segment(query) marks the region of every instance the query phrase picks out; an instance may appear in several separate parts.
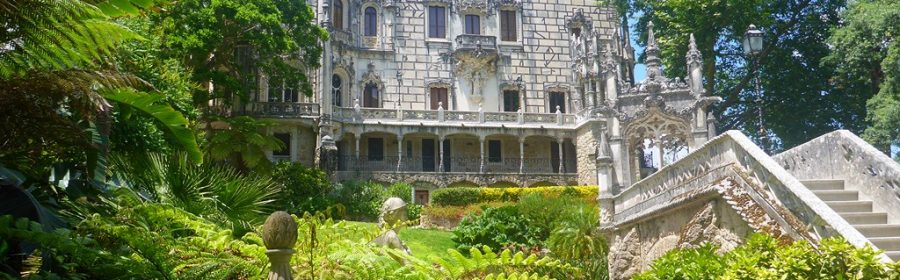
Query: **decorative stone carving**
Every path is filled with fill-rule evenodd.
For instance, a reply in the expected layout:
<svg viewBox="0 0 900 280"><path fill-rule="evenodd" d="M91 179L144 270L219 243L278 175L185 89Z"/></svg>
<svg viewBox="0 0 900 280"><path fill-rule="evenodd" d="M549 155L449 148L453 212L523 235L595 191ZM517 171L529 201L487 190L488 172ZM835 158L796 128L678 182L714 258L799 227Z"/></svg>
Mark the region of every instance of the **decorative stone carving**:
<svg viewBox="0 0 900 280"><path fill-rule="evenodd" d="M636 228L632 228L623 236L616 236L613 245L610 249L608 264L611 279L630 279L635 273L639 272L639 266L635 265L641 261L641 241L639 233Z"/></svg>
<svg viewBox="0 0 900 280"><path fill-rule="evenodd" d="M409 254L411 253L409 249L400 238L394 229L394 226L398 225L407 220L407 204L401 199L397 197L388 198L382 205L379 220L379 225L383 228L387 229L384 233L375 238L374 243L379 245L401 250Z"/></svg>

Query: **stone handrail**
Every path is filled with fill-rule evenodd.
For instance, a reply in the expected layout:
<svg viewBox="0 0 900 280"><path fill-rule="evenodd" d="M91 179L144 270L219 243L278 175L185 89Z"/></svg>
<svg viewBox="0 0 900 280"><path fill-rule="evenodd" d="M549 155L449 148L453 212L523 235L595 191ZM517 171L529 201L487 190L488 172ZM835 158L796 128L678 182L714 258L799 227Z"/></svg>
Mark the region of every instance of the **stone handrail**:
<svg viewBox="0 0 900 280"><path fill-rule="evenodd" d="M842 218L833 210L739 131L729 131L708 142L682 159L662 168L657 172L625 189L621 193L613 195L613 217L614 227L647 215L676 202L657 199L666 195L671 189L685 189L679 192L688 192L692 190L682 187L695 188L711 185L723 178L707 175L730 166L732 170L738 170L744 180L760 187L767 197L788 210L808 230L807 234L817 239L833 236L841 236L855 246L862 247L871 244L865 237Z"/></svg>
<svg viewBox="0 0 900 280"><path fill-rule="evenodd" d="M773 158L795 177L801 179L836 179L845 181L847 189L858 190L864 196L873 201L877 211L887 212L891 223L900 223L900 164L895 161L851 132L844 130L839 130L824 135L775 156Z"/></svg>
<svg viewBox="0 0 900 280"><path fill-rule="evenodd" d="M249 115L260 116L295 117L315 117L319 115L319 105L316 103L305 103L283 102L252 102L247 104L245 113Z"/></svg>
<svg viewBox="0 0 900 280"><path fill-rule="evenodd" d="M483 35L469 34L463 34L457 36L455 40L457 45L457 49L475 49L479 47L479 46L483 49L496 49L497 40L496 36Z"/></svg>
<svg viewBox="0 0 900 280"><path fill-rule="evenodd" d="M360 108L334 107L334 116L336 120L347 122L363 122L367 120L388 121L427 122L485 123L518 124L574 125L576 121L575 114L549 113L500 112L433 110L420 110L373 108Z"/></svg>

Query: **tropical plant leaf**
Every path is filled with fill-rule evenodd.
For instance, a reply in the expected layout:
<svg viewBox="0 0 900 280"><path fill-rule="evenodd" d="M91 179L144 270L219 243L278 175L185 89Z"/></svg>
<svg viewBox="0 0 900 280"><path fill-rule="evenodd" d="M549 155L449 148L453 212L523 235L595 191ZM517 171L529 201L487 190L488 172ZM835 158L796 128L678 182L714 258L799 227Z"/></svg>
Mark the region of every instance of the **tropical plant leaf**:
<svg viewBox="0 0 900 280"><path fill-rule="evenodd" d="M137 93L131 89L115 89L113 90L107 90L102 92L103 96L108 99L133 108L137 110L145 113L153 117L161 123L167 130L175 141L184 149L191 160L198 163L202 163L203 156L199 146L196 141L193 131L188 127L189 123L187 119L180 113L170 106L166 105L156 104L163 97L159 95Z"/></svg>

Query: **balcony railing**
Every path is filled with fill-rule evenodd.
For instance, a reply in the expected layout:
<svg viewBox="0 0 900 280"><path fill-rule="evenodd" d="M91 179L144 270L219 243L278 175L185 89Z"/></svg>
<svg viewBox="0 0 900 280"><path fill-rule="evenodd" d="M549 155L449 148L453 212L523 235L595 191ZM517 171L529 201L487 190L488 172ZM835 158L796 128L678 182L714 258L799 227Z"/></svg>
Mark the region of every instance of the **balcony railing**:
<svg viewBox="0 0 900 280"><path fill-rule="evenodd" d="M362 155L358 158L354 156L344 156L339 158L338 171L385 172L460 173L514 173L555 174L559 173L559 161L547 158L527 158L523 161L518 158L511 158L493 159L485 156L483 172L481 168L483 160L479 157L446 157L442 167L439 157L408 157L404 156L398 165L399 156L384 156L378 157ZM563 174L576 173L574 163L566 162L563 167Z"/></svg>
<svg viewBox="0 0 900 280"><path fill-rule="evenodd" d="M575 114L549 113L500 112L466 111L422 110L406 110L375 108L358 108L334 107L334 118L339 121L360 123L367 120L386 121L431 122L478 123L521 124L539 124L572 125L576 123Z"/></svg>
<svg viewBox="0 0 900 280"><path fill-rule="evenodd" d="M475 49L480 48L484 50L496 50L497 46L496 40L496 36L481 35L467 34L463 34L456 37L456 49Z"/></svg>
<svg viewBox="0 0 900 280"><path fill-rule="evenodd" d="M281 102L252 102L247 104L245 113L249 115L259 116L289 118L310 117L314 117L319 115L319 105L315 103L303 103Z"/></svg>

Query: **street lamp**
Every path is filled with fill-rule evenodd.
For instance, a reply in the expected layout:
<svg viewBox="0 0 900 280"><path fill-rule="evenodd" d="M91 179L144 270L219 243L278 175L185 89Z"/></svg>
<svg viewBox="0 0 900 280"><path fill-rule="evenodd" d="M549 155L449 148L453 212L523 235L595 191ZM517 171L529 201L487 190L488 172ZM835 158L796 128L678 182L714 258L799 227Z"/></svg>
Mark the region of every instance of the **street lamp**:
<svg viewBox="0 0 900 280"><path fill-rule="evenodd" d="M742 44L744 54L748 57L753 56L757 56L761 54L763 47L763 32L757 29L756 26L751 24L746 32L745 32ZM759 137L761 148L768 153L768 139L763 118L763 105L761 96L758 65L759 61L758 57L754 61L757 67L755 81L755 93L756 97L754 101L757 105L759 128Z"/></svg>

